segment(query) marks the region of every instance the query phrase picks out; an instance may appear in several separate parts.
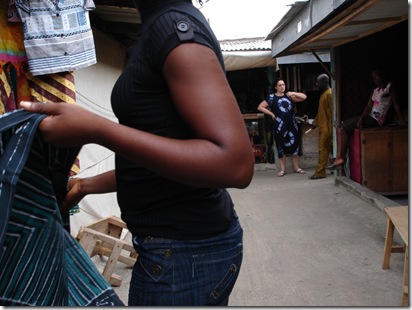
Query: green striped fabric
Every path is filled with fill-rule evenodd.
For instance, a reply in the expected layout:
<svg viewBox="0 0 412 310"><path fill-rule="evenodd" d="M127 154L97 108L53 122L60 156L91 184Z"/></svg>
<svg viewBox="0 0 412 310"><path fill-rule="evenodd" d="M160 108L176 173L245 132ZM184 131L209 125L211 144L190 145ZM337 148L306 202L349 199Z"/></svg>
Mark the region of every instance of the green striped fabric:
<svg viewBox="0 0 412 310"><path fill-rule="evenodd" d="M0 212L2 218L0 222L1 243L0 254L0 305L7 306L21 305L28 306L119 306L124 305L76 240L64 229L61 215L58 206L59 201L64 198L70 168L78 153L79 148L68 149L58 148L45 143L35 131L41 116L21 110L0 117ZM6 159L10 154L14 155ZM11 122L14 126L10 127Z"/></svg>

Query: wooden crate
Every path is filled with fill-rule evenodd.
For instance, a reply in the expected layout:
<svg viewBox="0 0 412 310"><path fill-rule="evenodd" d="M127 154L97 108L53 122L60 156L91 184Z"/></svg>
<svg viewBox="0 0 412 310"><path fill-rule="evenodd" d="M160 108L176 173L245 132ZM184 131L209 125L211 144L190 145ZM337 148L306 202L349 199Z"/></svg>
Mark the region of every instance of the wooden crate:
<svg viewBox="0 0 412 310"><path fill-rule="evenodd" d="M91 257L98 255L108 257L107 261L103 270L100 271L107 281L113 286L121 286L122 277L114 273L117 263L120 262L132 267L136 261L137 254L131 243L120 239L123 232L127 225L119 218L115 216L111 216L97 221L89 225L83 226L79 229L79 232L76 238L87 254Z"/></svg>
<svg viewBox="0 0 412 310"><path fill-rule="evenodd" d="M388 127L371 128L356 130L354 136L351 140L350 164L351 176L353 180L382 195L389 195L404 194L408 193L408 129L404 126L386 126Z"/></svg>

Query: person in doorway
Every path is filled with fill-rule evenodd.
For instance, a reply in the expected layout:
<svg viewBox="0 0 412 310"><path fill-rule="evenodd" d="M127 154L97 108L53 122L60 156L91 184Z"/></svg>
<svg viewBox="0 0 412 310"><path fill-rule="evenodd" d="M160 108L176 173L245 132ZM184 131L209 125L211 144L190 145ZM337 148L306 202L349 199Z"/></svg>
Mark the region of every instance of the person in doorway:
<svg viewBox="0 0 412 310"><path fill-rule="evenodd" d="M243 255L242 230L227 187L246 188L253 178L254 159L247 131L235 98L226 78L220 45L203 14L188 0L139 0L137 5L142 21L137 41L127 52L127 64L112 90L111 103L119 124L108 120L76 105L21 102L27 111L49 114L40 124L39 129L45 141L63 147L97 143L115 152L115 169L92 177L71 179L68 183L69 190L61 207L70 209L88 194L116 192L122 218L132 234L132 242L139 256L134 266L130 285L128 306L226 306L240 270Z"/></svg>
<svg viewBox="0 0 412 310"><path fill-rule="evenodd" d="M292 158L294 173L305 174L305 171L299 167L299 160L298 156L299 150L299 132L297 123L295 117L293 106L293 102L302 102L307 98L306 94L299 92L286 91L286 86L283 79L280 78L275 81L274 86L275 92L270 93L267 98L260 103L257 109L261 112L270 116L274 123L274 137L277 149L280 166L279 177L283 177L286 173L286 155L290 155Z"/></svg>
<svg viewBox="0 0 412 310"><path fill-rule="evenodd" d="M389 108L393 105L400 124L405 124L397 99L397 92L391 81L388 81L387 78L383 72L379 70L374 70L372 73L372 79L376 87L372 91L367 104L361 116L356 116L348 119L341 124L337 129L338 140L337 151L337 155L332 165L327 167L328 170L337 170L342 169L346 161L346 157L350 135L352 136L356 128L367 128L380 127L384 124Z"/></svg>
<svg viewBox="0 0 412 310"><path fill-rule="evenodd" d="M314 174L308 178L313 180L326 178L326 168L328 161L329 155L333 150L332 135L332 90L330 86L329 77L327 74L322 74L317 77L316 86L321 93L317 115L312 123L313 127L317 127L319 131L318 152L318 162Z"/></svg>

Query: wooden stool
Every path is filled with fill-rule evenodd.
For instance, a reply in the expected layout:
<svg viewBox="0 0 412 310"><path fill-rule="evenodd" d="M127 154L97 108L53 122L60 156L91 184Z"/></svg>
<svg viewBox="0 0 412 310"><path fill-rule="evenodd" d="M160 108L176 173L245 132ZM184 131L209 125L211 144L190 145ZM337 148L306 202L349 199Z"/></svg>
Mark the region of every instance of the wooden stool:
<svg viewBox="0 0 412 310"><path fill-rule="evenodd" d="M388 207L384 209L388 216L387 225L387 229L385 241L384 251L384 255L382 267L384 269L389 269L390 257L391 253L395 252L400 253L405 252L403 285L402 296L402 306L408 306L408 284L409 280L408 245L408 206L401 206L399 207ZM396 228L405 244L404 246L392 246L393 241L394 229Z"/></svg>
<svg viewBox="0 0 412 310"><path fill-rule="evenodd" d="M76 238L87 254L91 257L98 255L109 257L108 258L103 271L100 271L107 281L113 286L121 286L122 277L113 273L118 261L132 267L136 261L137 255L131 243L121 240L120 238L124 229L126 229L126 225L119 217L111 216L97 221L89 225L81 227ZM122 251L130 252L128 256L122 255Z"/></svg>

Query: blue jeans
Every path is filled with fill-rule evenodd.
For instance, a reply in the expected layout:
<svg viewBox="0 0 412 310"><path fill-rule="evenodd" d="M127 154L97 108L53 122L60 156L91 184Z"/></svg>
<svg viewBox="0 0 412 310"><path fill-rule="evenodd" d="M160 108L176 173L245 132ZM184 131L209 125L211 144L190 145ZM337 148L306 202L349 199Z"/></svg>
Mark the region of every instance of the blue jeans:
<svg viewBox="0 0 412 310"><path fill-rule="evenodd" d="M128 306L227 306L230 294L233 288L239 273L243 256L243 232L236 214L227 232L211 238L199 240L177 240L149 237L133 237L133 245L139 255L133 269L129 292Z"/></svg>

